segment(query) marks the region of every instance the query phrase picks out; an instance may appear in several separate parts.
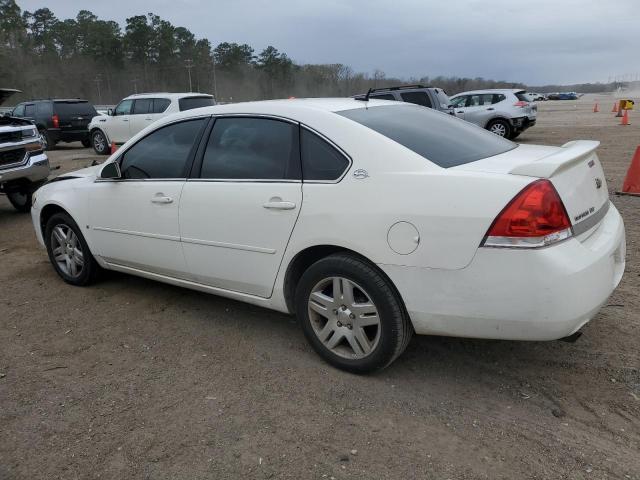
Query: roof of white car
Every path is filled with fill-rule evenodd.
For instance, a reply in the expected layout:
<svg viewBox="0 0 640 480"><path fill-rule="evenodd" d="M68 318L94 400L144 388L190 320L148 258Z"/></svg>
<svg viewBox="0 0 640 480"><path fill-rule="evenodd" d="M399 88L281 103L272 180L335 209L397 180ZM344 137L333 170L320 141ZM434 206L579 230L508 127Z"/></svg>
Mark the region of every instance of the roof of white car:
<svg viewBox="0 0 640 480"><path fill-rule="evenodd" d="M515 89L484 89L469 91L461 92L454 95L454 96L474 94L491 93L507 93L526 92L526 90L521 88Z"/></svg>
<svg viewBox="0 0 640 480"><path fill-rule="evenodd" d="M146 93L141 93L129 95L126 99L141 98L155 98L160 96L164 98L177 99L186 97L199 96L203 96L212 97L212 95L204 93L192 92L144 92Z"/></svg>

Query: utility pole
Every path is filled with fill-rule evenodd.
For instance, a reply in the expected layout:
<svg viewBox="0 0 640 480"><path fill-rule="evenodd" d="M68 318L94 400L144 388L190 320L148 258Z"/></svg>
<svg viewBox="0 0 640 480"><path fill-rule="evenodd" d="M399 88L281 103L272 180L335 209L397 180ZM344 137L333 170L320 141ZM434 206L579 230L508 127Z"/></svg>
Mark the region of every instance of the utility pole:
<svg viewBox="0 0 640 480"><path fill-rule="evenodd" d="M189 82L189 91L192 92L192 86L191 73L191 69L194 67L193 62L191 59L187 59L186 61L185 59L185 68L186 68L188 72Z"/></svg>
<svg viewBox="0 0 640 480"><path fill-rule="evenodd" d="M102 74L97 74L94 80L94 81L96 84L98 96L98 104L102 104L101 95L100 85L102 81Z"/></svg>
<svg viewBox="0 0 640 480"><path fill-rule="evenodd" d="M216 69L215 54L212 55L213 76L213 83L214 97L216 102L218 101L217 88Z"/></svg>
<svg viewBox="0 0 640 480"><path fill-rule="evenodd" d="M137 84L139 80L137 77L135 77L130 81L133 83L134 87L134 93L136 94L138 93Z"/></svg>

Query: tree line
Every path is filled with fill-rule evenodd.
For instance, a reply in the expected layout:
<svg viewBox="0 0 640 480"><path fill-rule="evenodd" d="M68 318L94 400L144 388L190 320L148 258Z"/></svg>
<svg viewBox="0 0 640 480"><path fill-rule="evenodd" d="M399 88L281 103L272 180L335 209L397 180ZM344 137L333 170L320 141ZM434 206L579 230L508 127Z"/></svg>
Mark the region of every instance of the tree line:
<svg viewBox="0 0 640 480"><path fill-rule="evenodd" d="M16 101L31 98L76 97L85 98L97 104L112 104L133 93L159 91L195 91L214 94L219 101L241 101L259 99L317 96L347 96L368 91L369 87L377 88L409 82L442 87L450 94L477 88L521 88L523 84L479 78L465 78L437 76L408 79L390 78L378 69L373 74L358 72L344 64L299 64L271 45L258 52L251 45L225 42L213 46L208 39L198 38L185 27L176 26L152 13L127 18L124 27L114 21L100 19L89 10L80 10L75 19L58 19L49 8L41 8L31 12L21 10L14 0L0 0L0 86L20 89L24 93L15 97Z"/></svg>

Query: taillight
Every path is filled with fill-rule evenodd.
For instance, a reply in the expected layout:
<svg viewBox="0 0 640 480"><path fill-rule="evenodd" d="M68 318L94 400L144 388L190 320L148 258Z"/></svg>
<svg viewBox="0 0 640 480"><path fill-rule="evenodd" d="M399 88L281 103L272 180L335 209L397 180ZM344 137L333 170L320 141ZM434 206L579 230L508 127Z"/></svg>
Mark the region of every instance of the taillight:
<svg viewBox="0 0 640 480"><path fill-rule="evenodd" d="M515 107L521 107L521 108L529 106L529 103L525 101L519 101L514 104Z"/></svg>
<svg viewBox="0 0 640 480"><path fill-rule="evenodd" d="M53 128L59 128L59 118L57 114L55 114L52 116L52 120Z"/></svg>
<svg viewBox="0 0 640 480"><path fill-rule="evenodd" d="M572 236L571 223L563 203L552 183L548 180L542 179L533 182L527 186L512 199L493 222L483 241L482 246L493 247L535 248L549 245L568 238Z"/></svg>

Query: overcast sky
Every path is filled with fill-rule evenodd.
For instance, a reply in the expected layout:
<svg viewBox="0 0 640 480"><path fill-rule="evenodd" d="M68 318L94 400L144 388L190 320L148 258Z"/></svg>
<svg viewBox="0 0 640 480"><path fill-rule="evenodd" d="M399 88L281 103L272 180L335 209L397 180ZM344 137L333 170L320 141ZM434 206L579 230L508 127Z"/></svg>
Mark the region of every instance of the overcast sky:
<svg viewBox="0 0 640 480"><path fill-rule="evenodd" d="M60 18L75 17L79 9L88 9L102 19L116 20L124 27L126 17L153 12L177 26L187 27L198 37L206 37L215 45L224 41L250 44L258 52L269 44L286 53L297 63L344 63L359 71L372 73L374 69L381 69L389 76L412 77L446 75L477 77L523 82L531 85L601 81L624 74L640 75L640 34L638 27L640 0L539 0L528 2L509 0L228 0L221 1L193 0L118 0L98 1L76 0L16 0L22 9L31 11L46 6Z"/></svg>

